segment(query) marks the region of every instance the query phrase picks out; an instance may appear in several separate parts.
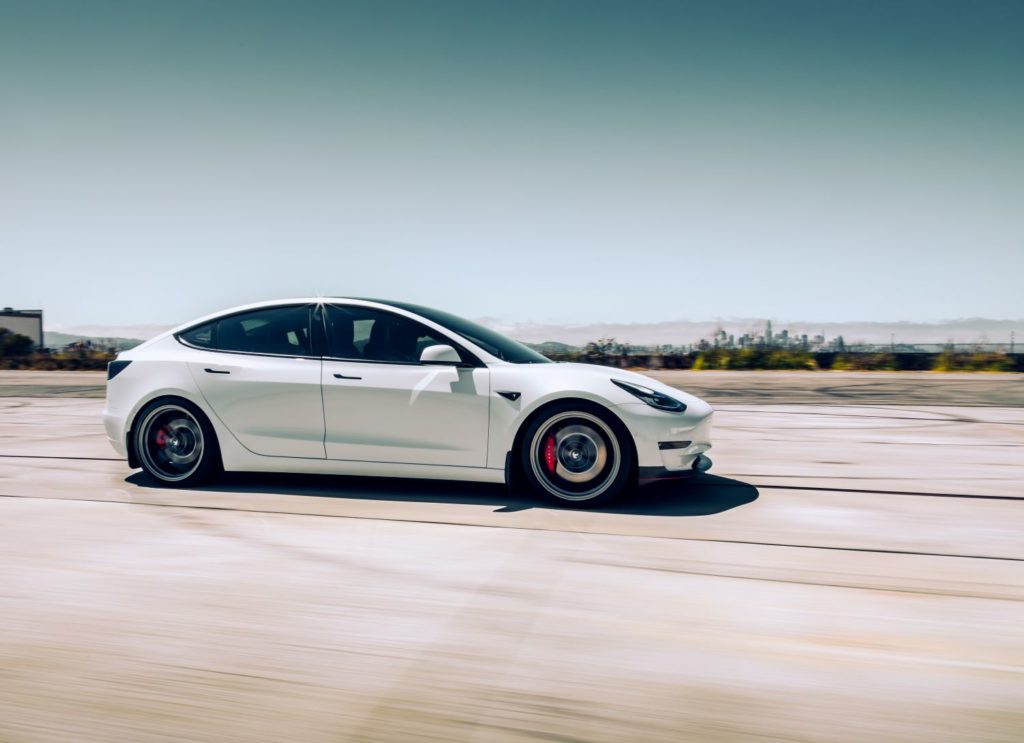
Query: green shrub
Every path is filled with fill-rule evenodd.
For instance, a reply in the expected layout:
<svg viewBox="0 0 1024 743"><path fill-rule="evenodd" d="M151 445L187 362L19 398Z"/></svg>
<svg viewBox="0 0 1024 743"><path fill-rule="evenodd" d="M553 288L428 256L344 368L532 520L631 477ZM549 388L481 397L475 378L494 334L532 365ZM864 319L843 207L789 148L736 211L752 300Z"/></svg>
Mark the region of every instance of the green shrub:
<svg viewBox="0 0 1024 743"><path fill-rule="evenodd" d="M1008 355L988 352L965 352L945 351L936 358L933 370L942 372L955 371L1013 371L1015 367L1013 360Z"/></svg>
<svg viewBox="0 0 1024 743"><path fill-rule="evenodd" d="M890 353L846 353L838 355L833 361L831 368L835 370L900 370L900 365L896 357Z"/></svg>
<svg viewBox="0 0 1024 743"><path fill-rule="evenodd" d="M730 369L739 370L763 369L768 370L814 370L818 368L813 356L807 352L798 350L745 348L741 349L718 349L707 349L699 353L692 367L695 370L707 369L722 370Z"/></svg>

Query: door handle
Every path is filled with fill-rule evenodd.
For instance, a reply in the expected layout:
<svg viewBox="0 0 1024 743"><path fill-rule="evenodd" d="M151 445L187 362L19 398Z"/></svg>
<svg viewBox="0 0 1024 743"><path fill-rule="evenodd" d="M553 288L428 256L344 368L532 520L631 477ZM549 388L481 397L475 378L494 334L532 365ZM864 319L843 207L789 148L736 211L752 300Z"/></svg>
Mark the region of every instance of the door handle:
<svg viewBox="0 0 1024 743"><path fill-rule="evenodd" d="M230 374L230 371L226 370L221 370L209 368L205 368L204 371L211 374Z"/></svg>
<svg viewBox="0 0 1024 743"><path fill-rule="evenodd" d="M359 380L363 379L359 376L347 376L336 372L333 376L337 379Z"/></svg>

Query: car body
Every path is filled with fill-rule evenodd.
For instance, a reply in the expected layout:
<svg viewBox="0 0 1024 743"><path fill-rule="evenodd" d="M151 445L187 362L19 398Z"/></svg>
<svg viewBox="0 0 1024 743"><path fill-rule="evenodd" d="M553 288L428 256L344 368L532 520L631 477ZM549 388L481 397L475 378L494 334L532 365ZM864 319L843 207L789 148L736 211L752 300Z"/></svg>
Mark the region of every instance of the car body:
<svg viewBox="0 0 1024 743"><path fill-rule="evenodd" d="M189 322L121 354L109 366L104 425L113 448L166 486L191 486L220 471L312 473L446 479L515 484L522 481L557 501L580 507L604 502L647 480L689 475L708 467L712 408L700 399L633 372L585 364L552 362L527 347L484 327L440 311L405 303L340 297L280 300L237 307Z"/></svg>

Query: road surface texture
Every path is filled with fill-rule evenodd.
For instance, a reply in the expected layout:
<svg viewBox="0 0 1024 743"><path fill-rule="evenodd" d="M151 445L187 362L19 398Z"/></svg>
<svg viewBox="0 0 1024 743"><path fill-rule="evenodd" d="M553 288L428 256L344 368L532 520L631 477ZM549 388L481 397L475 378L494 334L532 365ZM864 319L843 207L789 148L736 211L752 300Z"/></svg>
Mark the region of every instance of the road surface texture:
<svg viewBox="0 0 1024 743"><path fill-rule="evenodd" d="M1009 375L664 372L658 375L717 404L713 475L687 485L654 486L622 506L589 513L561 510L496 486L347 478L232 475L196 491L162 490L114 456L101 431L102 375L0 371L0 736L2 743L198 741L809 741L1022 741L1024 730L1024 377Z"/></svg>

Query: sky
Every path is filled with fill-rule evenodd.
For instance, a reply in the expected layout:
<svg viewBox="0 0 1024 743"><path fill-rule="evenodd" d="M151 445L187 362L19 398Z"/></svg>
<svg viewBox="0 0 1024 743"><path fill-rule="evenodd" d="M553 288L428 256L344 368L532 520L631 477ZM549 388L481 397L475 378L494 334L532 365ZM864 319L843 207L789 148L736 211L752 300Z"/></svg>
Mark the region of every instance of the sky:
<svg viewBox="0 0 1024 743"><path fill-rule="evenodd" d="M48 325L175 324L221 308L279 296L346 295L403 299L506 322L569 324L747 317L813 321L930 321L963 317L1024 318L1024 2L556 2L154 2L0 2L0 306L45 309Z"/></svg>

